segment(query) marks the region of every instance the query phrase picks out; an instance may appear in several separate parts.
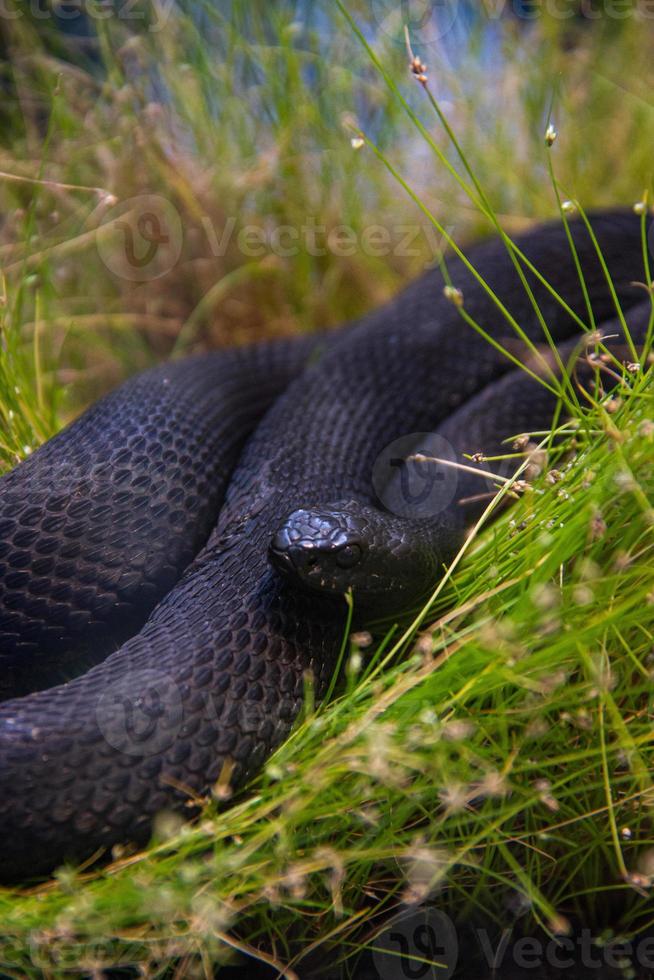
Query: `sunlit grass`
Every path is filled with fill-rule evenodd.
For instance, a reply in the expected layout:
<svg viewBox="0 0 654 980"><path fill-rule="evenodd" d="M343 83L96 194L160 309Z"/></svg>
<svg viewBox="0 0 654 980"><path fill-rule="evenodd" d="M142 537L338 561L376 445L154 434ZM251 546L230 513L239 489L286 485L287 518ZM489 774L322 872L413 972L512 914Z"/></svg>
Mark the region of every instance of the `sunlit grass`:
<svg viewBox="0 0 654 980"><path fill-rule="evenodd" d="M504 928L517 909L517 927L561 931L579 921L627 935L653 924L649 897L654 878L651 695L654 633L653 488L654 406L645 363L639 372L624 371L619 402L580 409L573 398L542 476L494 524L479 529L416 630L392 632L381 647L360 636L351 641L336 698L307 716L253 784L227 806L216 798L192 827L162 819L155 848L122 858L103 872L61 871L55 882L32 891L0 892L0 966L20 975L138 963L157 975L173 957L203 976L240 950L271 959L290 976L314 950L341 957L370 945L386 914L406 903L429 899L456 916L479 910ZM250 18L207 12L221 30L214 49L186 18L155 39L142 35L121 48L107 31L113 88L41 65L54 107L46 139L28 124L24 141L3 151L2 170L46 182L1 184L7 206L22 204L0 247L6 282L0 353L0 460L8 467L53 432L74 405L126 374L172 351L337 323L380 301L428 258L429 232L423 231L416 256L353 254L244 256L233 245L220 257L194 235L206 218L218 232L233 215L239 228L268 221L298 227L314 215L324 226L429 225L431 214L456 241L500 223L509 235L533 218L554 213L566 196L591 205L637 201L651 182L652 120L641 85L646 45L629 22L611 39L596 31L570 59L548 21L518 40L503 32L503 57L484 92L472 58L465 78L445 45L425 55L432 89L447 96L431 106L407 70L402 44L378 31L367 53L346 20L330 14L333 31L318 44L290 9L267 19L255 3ZM181 214L186 244L179 265L155 283L127 284L104 266L91 239L113 200L144 192L165 194ZM157 78L169 98L164 108L149 101L147 67L156 47ZM542 141L553 97L560 139L549 151ZM125 76L126 54L140 58L137 76ZM415 142L416 118L433 146ZM62 381L74 381L71 400L62 403ZM457 175L472 188L477 206L466 197ZM360 130L366 141L356 150L349 140Z"/></svg>

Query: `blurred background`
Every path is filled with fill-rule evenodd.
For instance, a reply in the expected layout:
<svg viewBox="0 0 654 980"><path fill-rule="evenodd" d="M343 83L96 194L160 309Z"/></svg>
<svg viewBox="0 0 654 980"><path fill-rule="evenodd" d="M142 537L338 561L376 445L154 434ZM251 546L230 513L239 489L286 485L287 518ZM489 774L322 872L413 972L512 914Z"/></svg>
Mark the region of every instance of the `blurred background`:
<svg viewBox="0 0 654 980"><path fill-rule="evenodd" d="M358 33L335 0L217 0L82 0L75 2L4 0L0 20L0 249L2 325L0 380L1 463L9 466L79 409L127 375L171 354L336 325L382 302L437 256L441 242L426 216L357 133L361 129L434 214L463 243L489 229L416 128L412 112L460 172L461 168L425 92L409 72L404 27L408 28L413 49L427 65L429 85L485 191L509 232L557 211L543 136L550 114L559 134L551 156L563 192L587 206L635 202L652 183L654 5L626 0L371 0L346 4Z"/></svg>

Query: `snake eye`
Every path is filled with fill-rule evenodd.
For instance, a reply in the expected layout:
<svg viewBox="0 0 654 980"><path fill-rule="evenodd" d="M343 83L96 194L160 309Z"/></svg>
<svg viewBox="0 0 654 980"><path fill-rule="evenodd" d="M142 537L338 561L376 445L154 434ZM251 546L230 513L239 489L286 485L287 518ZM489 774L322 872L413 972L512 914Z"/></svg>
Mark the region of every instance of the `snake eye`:
<svg viewBox="0 0 654 980"><path fill-rule="evenodd" d="M353 567L360 559L362 554L360 546L356 544L351 544L345 546L338 551L336 555L336 561L339 566L340 567L345 569Z"/></svg>

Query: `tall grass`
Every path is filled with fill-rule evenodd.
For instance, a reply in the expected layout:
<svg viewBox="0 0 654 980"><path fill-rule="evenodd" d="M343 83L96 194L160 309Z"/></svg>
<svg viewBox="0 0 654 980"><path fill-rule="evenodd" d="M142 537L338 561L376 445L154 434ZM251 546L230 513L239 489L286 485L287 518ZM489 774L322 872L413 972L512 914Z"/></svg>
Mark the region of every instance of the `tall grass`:
<svg viewBox="0 0 654 980"><path fill-rule="evenodd" d="M159 31L122 18L100 21L106 70L86 73L45 52L26 18L6 22L15 36L12 71L17 99L0 148L1 261L16 342L31 343L37 312L41 326L44 389L52 399L65 391L61 418L132 372L176 350L224 344L340 323L383 301L437 254L442 241L422 214L408 205L385 170L351 145L352 126L363 128L459 242L489 231L489 224L432 156L336 5L284 3L271 7L262 3L195 6L196 17L171 14ZM432 89L446 107L451 125L493 208L510 232L553 212L542 134L553 99L556 126L565 134L556 147L557 174L567 194L589 207L637 198L651 180L652 117L646 97L650 68L643 24L632 18L614 23L615 31L579 33L572 48L568 25L542 20L525 30L493 21L489 42L481 20L418 51L427 62ZM114 214L114 201L159 194L179 212L182 231L181 257L160 278L134 283L107 267L96 245ZM362 4L358 22L381 62L453 164L458 159L407 73L402 22L381 22ZM248 227L260 228L267 238L261 255L244 254L238 234ZM299 232L291 255L271 245L270 234L282 225ZM339 246L335 230L343 224L355 232L355 247ZM380 242L373 230L381 226L389 238Z"/></svg>
<svg viewBox="0 0 654 980"><path fill-rule="evenodd" d="M393 911L425 900L457 917L479 911L502 927L560 933L580 922L626 936L653 925L649 898L654 876L651 702L654 583L652 501L653 406L646 361L638 372L622 369L618 399L596 396L588 409L569 404L573 422L559 420L561 440L551 444L544 472L510 509L472 539L417 630L391 633L382 644L353 637L336 698L306 716L257 779L226 808L218 793L194 826L162 819L150 850L122 855L104 872L62 870L51 885L0 893L0 965L14 975L62 977L69 968L96 970L129 963L161 976L173 959L183 975L211 976L215 967L246 955L268 960L289 977L328 957L356 962ZM394 35L366 21L366 10L319 7L312 23L294 3L276 8L206 7L201 31L189 15L176 14L162 32L127 37L120 22L102 29L107 81L15 47L19 92L42 92L43 106L22 98L22 128L2 152L4 225L0 250L5 282L0 357L0 452L7 467L52 433L71 411L124 374L172 352L337 323L382 300L434 255L444 232L458 242L499 225L510 234L532 219L557 212L557 195L591 205L639 200L651 183L652 120L644 82L650 70L642 26L626 19L612 35L602 30L575 35L546 18L520 36L506 23L490 76L480 77L482 34L455 48L447 37L424 53L433 103L408 72L400 22ZM103 261L94 237L118 201L143 193L164 195L180 213L184 240L180 260L160 279L136 284L118 277ZM302 227L312 215L327 228L416 225L416 253L316 254L303 238L296 255L245 256L235 243L238 230L250 225ZM205 228L220 232L231 216L236 230L224 255L214 255ZM542 139L552 109L560 137L549 152ZM432 146L415 136L416 118ZM472 185L475 207L461 185Z"/></svg>

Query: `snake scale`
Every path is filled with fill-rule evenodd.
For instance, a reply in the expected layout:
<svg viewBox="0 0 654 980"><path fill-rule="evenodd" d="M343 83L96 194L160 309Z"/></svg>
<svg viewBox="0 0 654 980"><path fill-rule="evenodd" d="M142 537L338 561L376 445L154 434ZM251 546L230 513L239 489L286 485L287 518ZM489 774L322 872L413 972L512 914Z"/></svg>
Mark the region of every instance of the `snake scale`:
<svg viewBox="0 0 654 980"><path fill-rule="evenodd" d="M385 512L370 481L373 467L388 445L410 433L439 432L457 452L495 449L505 436L548 424L555 405L554 397L467 325L443 292L442 274L431 269L382 308L327 338L281 341L169 363L132 379L103 399L0 480L0 867L4 882L44 875L66 860L81 860L123 841L146 842L157 812L172 809L188 813L190 796L206 794L219 777L236 787L259 769L269 753L287 735L300 709L308 673L320 697L332 676L343 634L347 606L325 578L315 589L301 587L311 577L295 532L298 513L310 529L339 529L334 510L344 506L360 533L357 543L338 538L340 576L355 579L367 536L385 536L411 576L383 599L396 612L432 584L460 544L470 515L456 501L480 487L461 477L448 507L424 520ZM643 327L642 293L632 282L644 279L640 220L629 210L593 214L592 225L621 303ZM580 318L587 317L584 293L562 225L545 224L518 237L519 247ZM530 339L542 344L542 327L502 242L490 239L470 249L469 259ZM466 313L522 360L529 355L478 280L457 258L447 262L452 283L463 292ZM580 219L569 222L598 324L615 317L614 301L591 238ZM526 277L557 345L577 337L580 326L530 272ZM373 565L384 553L369 549ZM365 600L358 617L366 622Z"/></svg>

